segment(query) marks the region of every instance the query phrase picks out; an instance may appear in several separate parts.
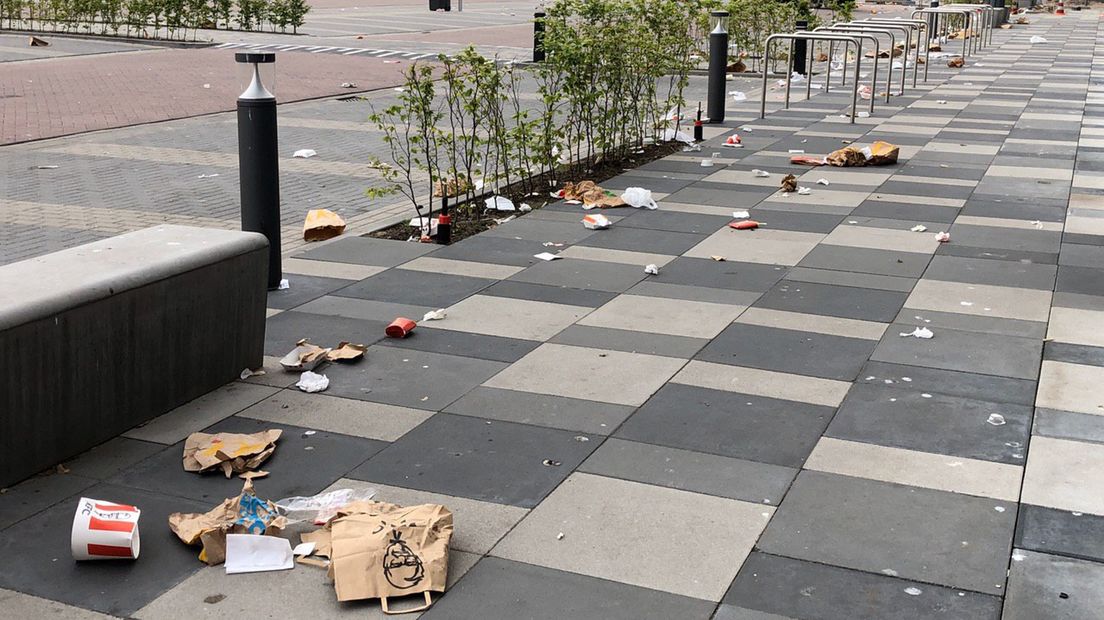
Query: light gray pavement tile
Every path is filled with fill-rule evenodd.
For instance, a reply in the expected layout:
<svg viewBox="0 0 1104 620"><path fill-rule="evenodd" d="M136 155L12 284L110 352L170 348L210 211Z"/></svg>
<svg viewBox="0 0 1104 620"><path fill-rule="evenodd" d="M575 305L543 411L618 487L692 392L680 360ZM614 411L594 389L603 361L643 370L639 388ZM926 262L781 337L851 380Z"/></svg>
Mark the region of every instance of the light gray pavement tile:
<svg viewBox="0 0 1104 620"><path fill-rule="evenodd" d="M851 386L850 382L840 381L751 368L693 360L671 379L671 383L681 384L796 401L833 407L839 406Z"/></svg>
<svg viewBox="0 0 1104 620"><path fill-rule="evenodd" d="M1104 497L1099 492L1100 479L1104 479L1104 445L1038 436L1032 438L1023 485L1022 502L1059 509L1104 515Z"/></svg>
<svg viewBox="0 0 1104 620"><path fill-rule="evenodd" d="M481 501L469 498L435 493L349 478L341 478L328 487L325 492L341 489L351 489L358 491L372 489L376 491L373 500L408 506L423 504L438 504L446 506L454 514L454 531L450 543L450 549L483 556L528 513L527 509L503 504Z"/></svg>
<svg viewBox="0 0 1104 620"><path fill-rule="evenodd" d="M406 270L491 279L505 279L524 269L524 267L444 258L440 258L433 256L423 256L401 265L402 269Z"/></svg>
<svg viewBox="0 0 1104 620"><path fill-rule="evenodd" d="M979 316L1045 322L1049 316L1051 291L934 280L920 279L905 303L907 309L930 310Z"/></svg>
<svg viewBox="0 0 1104 620"><path fill-rule="evenodd" d="M483 334L530 340L544 341L585 316L589 310L581 307L528 300L479 295L475 295L446 308L447 314L446 319L427 323L430 328Z"/></svg>
<svg viewBox="0 0 1104 620"><path fill-rule="evenodd" d="M579 471L694 492L759 503L765 501L777 506L798 470L780 466L612 438L609 439L579 467Z"/></svg>
<svg viewBox="0 0 1104 620"><path fill-rule="evenodd" d="M347 617L353 613L359 618L383 619L390 617L382 612L378 599L342 603L338 601L326 569L297 564L293 570L258 572L228 576L222 566L206 567L171 589L135 613L134 617L140 620L175 620L186 608L189 618L218 620L230 617L256 617L269 614L292 618L313 618L321 620ZM450 586L462 577L479 559L478 555L453 550L448 557L448 582ZM414 607L413 603L425 603L420 595L413 600L397 599L389 601L393 610ZM421 613L403 617L418 618ZM293 547L299 540L292 540Z"/></svg>
<svg viewBox="0 0 1104 620"><path fill-rule="evenodd" d="M772 507L582 473L573 474L491 551L495 556L712 601L719 601L772 514ZM710 541L696 552L693 570L671 570L685 562L687 540ZM658 505L666 507L661 513L653 508Z"/></svg>
<svg viewBox="0 0 1104 620"><path fill-rule="evenodd" d="M1062 342L1095 346L1104 346L1104 330L1098 327L1104 324L1104 311L1096 311L1084 309L1063 307L1056 304L1051 310L1047 333L1046 337L1051 340Z"/></svg>
<svg viewBox="0 0 1104 620"><path fill-rule="evenodd" d="M234 382L191 401L146 423L124 433L123 437L164 444L172 444L181 441L191 434L232 415L278 392L278 388Z"/></svg>
<svg viewBox="0 0 1104 620"><path fill-rule="evenodd" d="M633 353L639 353L689 359L708 343L708 338L693 338L662 333L605 327L597 327L578 324L569 327L550 339L551 343L591 347Z"/></svg>
<svg viewBox="0 0 1104 620"><path fill-rule="evenodd" d="M915 233L902 226L899 230L886 229L867 226L841 225L822 240L825 245L832 245L901 252L909 252L921 254L932 254L939 247L939 242L935 240L934 234Z"/></svg>
<svg viewBox="0 0 1104 620"><path fill-rule="evenodd" d="M718 334L744 310L743 306L624 294L607 303L579 320L579 325L603 328L621 329L704 339L712 338Z"/></svg>
<svg viewBox="0 0 1104 620"><path fill-rule="evenodd" d="M355 237L342 237L311 248L302 253L295 255L294 258L346 263L382 267L392 267L437 250L439 246L353 236Z"/></svg>
<svg viewBox="0 0 1104 620"><path fill-rule="evenodd" d="M429 417L432 412L365 401L334 397L323 394L307 394L297 390L284 390L236 414L239 416L311 429L315 429L385 441L394 441Z"/></svg>
<svg viewBox="0 0 1104 620"><path fill-rule="evenodd" d="M812 250L823 237L821 234L762 229L754 230L736 230L726 227L702 241L683 255L687 257L708 259L715 255L724 257L730 261L735 261L787 266L796 265Z"/></svg>
<svg viewBox="0 0 1104 620"><path fill-rule="evenodd" d="M607 580L486 556L447 595L424 615L425 619L490 618L540 620L560 620L564 618L579 620L663 620L674 618L689 620L706 620L712 613L715 603L666 593Z"/></svg>
<svg viewBox="0 0 1104 620"><path fill-rule="evenodd" d="M758 307L752 307L744 311L735 322L783 329L792 329L839 336L872 340L880 340L887 326L886 324L877 322L785 311Z"/></svg>
<svg viewBox="0 0 1104 620"><path fill-rule="evenodd" d="M977 333L944 329L929 339L901 337L900 333L912 332L920 321L911 324L895 323L888 328L886 335L871 356L871 360L917 366L922 366L1024 379L1037 379L1042 348L1042 342L1035 339Z"/></svg>
<svg viewBox="0 0 1104 620"><path fill-rule="evenodd" d="M1020 560L1011 562L1003 618L1007 620L1070 620L1095 617L1104 606L1104 588L1099 587L1104 581L1104 565L1098 563L1023 550L1015 550L1014 557Z"/></svg>
<svg viewBox="0 0 1104 620"><path fill-rule="evenodd" d="M687 362L681 359L555 344L544 344L486 382L486 386L626 405L640 406ZM628 383L625 377L633 377Z"/></svg>
<svg viewBox="0 0 1104 620"><path fill-rule="evenodd" d="M361 280L384 270L384 267L360 265L352 263L337 262L320 260L311 260L295 258L284 258L281 263L282 270L286 274L294 274L345 279L350 280Z"/></svg>
<svg viewBox="0 0 1104 620"><path fill-rule="evenodd" d="M5 616L13 619L20 618L46 618L50 617L65 618L69 620L106 620L116 617L78 607L6 589L0 589L0 605L4 610Z"/></svg>
<svg viewBox="0 0 1104 620"><path fill-rule="evenodd" d="M480 386L474 389L446 408L444 412L576 431L599 435L609 435L634 411L634 407L552 395L540 394Z"/></svg>
<svg viewBox="0 0 1104 620"><path fill-rule="evenodd" d="M327 295L314 300L297 308L296 311L314 314L377 321L389 323L396 317L405 316L417 322L427 312L436 308L424 306L354 298L331 295ZM316 342L320 346L335 346L339 343Z"/></svg>
<svg viewBox="0 0 1104 620"><path fill-rule="evenodd" d="M807 471L800 473L757 546L765 552L876 573L891 570L903 578L998 595L1002 592L1016 515L1016 504L857 478Z"/></svg>
<svg viewBox="0 0 1104 620"><path fill-rule="evenodd" d="M1021 337L1041 340L1046 336L1047 322L994 317L972 314L963 314L952 311L943 312L906 307L901 310L896 319L897 323L905 324L912 323L926 327L933 331L944 330L951 330Z"/></svg>
<svg viewBox="0 0 1104 620"><path fill-rule="evenodd" d="M1104 378L1104 368L1080 364L1047 360L1042 362L1036 406L1099 415L1104 415L1104 392L1100 389Z"/></svg>

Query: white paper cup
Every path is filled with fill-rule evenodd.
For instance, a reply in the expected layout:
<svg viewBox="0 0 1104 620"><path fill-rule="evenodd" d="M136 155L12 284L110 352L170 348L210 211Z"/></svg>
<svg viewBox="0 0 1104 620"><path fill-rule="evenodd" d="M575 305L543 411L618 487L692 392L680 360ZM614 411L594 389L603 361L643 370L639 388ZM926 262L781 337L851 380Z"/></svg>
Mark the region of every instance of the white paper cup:
<svg viewBox="0 0 1104 620"><path fill-rule="evenodd" d="M137 559L140 549L138 522L141 510L133 506L82 497L79 501L74 518L71 535L71 550L75 560Z"/></svg>

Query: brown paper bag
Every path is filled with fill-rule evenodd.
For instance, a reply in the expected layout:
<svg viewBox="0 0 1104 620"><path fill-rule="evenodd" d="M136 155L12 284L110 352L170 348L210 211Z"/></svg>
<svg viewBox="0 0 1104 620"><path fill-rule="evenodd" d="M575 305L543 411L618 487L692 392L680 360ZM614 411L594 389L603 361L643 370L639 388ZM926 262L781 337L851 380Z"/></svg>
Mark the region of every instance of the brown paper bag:
<svg viewBox="0 0 1104 620"><path fill-rule="evenodd" d="M897 163L899 155L899 147L895 145L882 141L876 141L870 146L871 157L866 161L867 165L888 165Z"/></svg>
<svg viewBox="0 0 1104 620"><path fill-rule="evenodd" d="M183 452L183 467L185 471L196 472L203 472L219 467L228 479L232 474L254 469L270 457L274 451L276 442L283 432L277 429L251 434L219 433L214 435L198 432L191 434L186 440Z"/></svg>
<svg viewBox="0 0 1104 620"><path fill-rule="evenodd" d="M858 167L866 165L866 157L859 148L849 146L834 151L826 156L825 160L829 165L839 167Z"/></svg>
<svg viewBox="0 0 1104 620"><path fill-rule="evenodd" d="M333 212L325 209L308 210L303 229L303 237L305 241L319 241L329 239L340 235L345 231L346 223L340 216Z"/></svg>
<svg viewBox="0 0 1104 620"><path fill-rule="evenodd" d="M221 564L225 558L226 534L231 533L243 533L273 535L280 535L286 526L286 517L277 516L276 507L270 502L257 498L251 480L246 480L238 497L227 499L207 513L174 513L168 516L169 528L187 545L203 545L198 559L210 565Z"/></svg>
<svg viewBox="0 0 1104 620"><path fill-rule="evenodd" d="M380 502L356 502L344 508L321 530L303 535L302 540L316 542L316 555L330 556L329 576L334 580L338 601L380 598L384 611L388 611L386 598L433 592L444 592L447 581L449 544L453 530L453 515L445 506L428 504L406 507ZM427 593L427 607L430 600Z"/></svg>

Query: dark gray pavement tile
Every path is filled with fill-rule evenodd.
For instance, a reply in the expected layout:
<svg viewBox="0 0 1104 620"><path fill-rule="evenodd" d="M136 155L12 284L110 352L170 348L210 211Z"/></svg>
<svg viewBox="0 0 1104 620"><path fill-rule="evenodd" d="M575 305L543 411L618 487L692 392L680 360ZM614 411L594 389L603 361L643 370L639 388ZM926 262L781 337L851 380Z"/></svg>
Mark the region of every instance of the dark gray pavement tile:
<svg viewBox="0 0 1104 620"><path fill-rule="evenodd" d="M395 303L442 308L453 304L493 284L494 280L464 276L397 269L390 269L344 288L334 291L332 295Z"/></svg>
<svg viewBox="0 0 1104 620"><path fill-rule="evenodd" d="M997 620L1000 616L1001 601L999 597L958 590L876 574L777 556L754 551L746 560L739 574L722 601L716 620L744 618L739 612L745 610L760 611L781 617L820 620L850 619L855 620L879 620L885 618L900 620L924 620L940 615L958 618Z"/></svg>
<svg viewBox="0 0 1104 620"><path fill-rule="evenodd" d="M715 261L707 259L680 257L664 266L658 276L649 277L647 283L654 283L727 289L759 293L767 290L785 275L787 269L781 266L731 261Z"/></svg>
<svg viewBox="0 0 1104 620"><path fill-rule="evenodd" d="M860 288L866 288L909 293L915 285L916 279L912 278L882 275L825 269L819 269L800 266L791 269L785 279L792 282L806 282Z"/></svg>
<svg viewBox="0 0 1104 620"><path fill-rule="evenodd" d="M956 199L964 199L970 196L975 188L969 186L949 185L934 183L910 182L894 180L892 178L878 187L877 192L881 193L898 194L919 197L945 198Z"/></svg>
<svg viewBox="0 0 1104 620"><path fill-rule="evenodd" d="M1089 442L1104 443L1104 416L1036 407L1033 432L1038 435Z"/></svg>
<svg viewBox="0 0 1104 620"><path fill-rule="evenodd" d="M576 440L574 432L450 414L436 414L350 473L348 477L408 488L530 508L535 506L580 464L598 445L597 438L586 442ZM559 465L544 465L545 460Z"/></svg>
<svg viewBox="0 0 1104 620"><path fill-rule="evenodd" d="M127 617L204 566L197 558L200 549L184 545L166 525L169 514L175 512L207 512L213 504L108 484L100 484L83 490L82 495L92 498L135 505L142 511L140 556L138 561L103 561L77 562L72 559L69 534L78 500L77 495L59 503L34 519L28 519L5 531L0 540L0 553L11 560L0 567L0 587L118 616Z"/></svg>
<svg viewBox="0 0 1104 620"><path fill-rule="evenodd" d="M69 470L76 475L101 480L111 477L124 468L139 462L163 449L164 445L132 439L120 436L112 439L81 454L65 463Z"/></svg>
<svg viewBox="0 0 1104 620"><path fill-rule="evenodd" d="M535 218L532 213L524 217L521 217L497 226L480 234L479 239L484 239L488 237L500 237L540 242L567 243L574 243L596 233L580 225L579 221L553 221ZM577 220L583 219L581 213Z"/></svg>
<svg viewBox="0 0 1104 620"><path fill-rule="evenodd" d="M1018 548L1099 562L1104 562L1104 516L1072 512L1045 507L1023 504L1020 508L1020 512L1014 546Z"/></svg>
<svg viewBox="0 0 1104 620"><path fill-rule="evenodd" d="M75 474L61 474L52 473L35 476L5 490L0 503L0 529L6 528L43 510L95 484L96 479Z"/></svg>
<svg viewBox="0 0 1104 620"><path fill-rule="evenodd" d="M759 503L778 505L798 470L791 468L673 448L612 438L605 441L599 449L579 467L580 471L660 486Z"/></svg>
<svg viewBox="0 0 1104 620"><path fill-rule="evenodd" d="M843 220L843 216L823 213L805 213L785 210L781 208L770 208L781 206L773 203L763 203L750 211L752 218L763 223L772 230L784 230L802 232L829 233ZM842 186L833 184L832 190L843 190Z"/></svg>
<svg viewBox="0 0 1104 620"><path fill-rule="evenodd" d="M1049 291L1053 290L1057 271L1056 266L949 256L934 256L924 274L924 278L931 279L989 285L1036 289Z"/></svg>
<svg viewBox="0 0 1104 620"><path fill-rule="evenodd" d="M709 230L696 234L620 226L613 227L580 241L577 245L610 249L661 254L678 256L690 249L721 227L713 225Z"/></svg>
<svg viewBox="0 0 1104 620"><path fill-rule="evenodd" d="M728 224L732 218L724 215L715 215L679 212L673 211L665 211L661 208L657 210L639 210L633 217L625 219L618 227L639 228L660 231L665 231L708 235ZM646 246L632 248L635 251L645 251L663 253L658 250L650 249Z"/></svg>
<svg viewBox="0 0 1104 620"><path fill-rule="evenodd" d="M922 391L903 381L892 386L856 385L852 387L826 431L826 436L931 453L987 460L1018 465L1024 465L1030 430L1032 410L1031 406L991 402ZM1003 416L1006 423L997 427L987 422L992 413Z"/></svg>
<svg viewBox="0 0 1104 620"><path fill-rule="evenodd" d="M344 237L293 255L298 258L385 267L392 267L434 251L440 247L435 245L388 240L365 237Z"/></svg>
<svg viewBox="0 0 1104 620"><path fill-rule="evenodd" d="M293 311L285 311L268 318L266 322L265 344L264 351L265 355L281 357L296 347L296 343L302 339L309 339L312 343L325 347L332 347L343 341L364 344L370 344L385 337L384 330L390 321L365 320ZM412 317L416 320L421 317Z"/></svg>
<svg viewBox="0 0 1104 620"><path fill-rule="evenodd" d="M361 361L350 364L328 364L321 372L327 375L330 381L327 393L337 396L433 411L442 409L476 386L482 383L506 367L507 363L389 346L371 346Z"/></svg>
<svg viewBox="0 0 1104 620"><path fill-rule="evenodd" d="M916 324L893 323L888 330L870 358L875 361L960 371L1022 379L1037 379L1041 357L1042 342L1036 339L944 329L930 339L922 339L911 337L900 337L899 334L914 331Z"/></svg>
<svg viewBox="0 0 1104 620"><path fill-rule="evenodd" d="M931 257L927 254L829 245L819 245L807 254L797 266L801 267L911 278L919 278L923 273Z"/></svg>
<svg viewBox="0 0 1104 620"><path fill-rule="evenodd" d="M539 342L489 335L471 333L453 330L427 328L423 326L413 331L405 339L385 338L379 342L378 346L415 350L511 363L519 359L538 346Z"/></svg>
<svg viewBox="0 0 1104 620"><path fill-rule="evenodd" d="M216 423L202 432L256 433L271 429L283 430L273 455L258 468L272 474L255 482L258 494L269 499L317 494L384 447L385 442L321 431L308 436L303 433L309 429L235 416ZM228 479L220 471L208 473L187 472L181 467L184 442L180 442L141 462L125 469L109 480L110 484L168 494L203 502L211 507L240 493L244 482L235 475Z"/></svg>
<svg viewBox="0 0 1104 620"><path fill-rule="evenodd" d="M714 603L620 583L486 556L473 568L438 602L422 616L425 620L471 618L490 620L512 620L522 618L530 620L560 620L566 618L577 620L663 620L676 618L688 620L707 620L713 612Z"/></svg>
<svg viewBox="0 0 1104 620"><path fill-rule="evenodd" d="M1028 551L1016 551L1020 560L1011 562L1003 616L1004 620L1075 619L1096 617L1104 606L1104 588L1099 587L1104 580L1104 564Z"/></svg>
<svg viewBox="0 0 1104 620"><path fill-rule="evenodd" d="M1063 265L1094 268L1104 264L1104 237L1095 237L1101 240L1102 245L1079 244L1064 242L1059 257L1059 264Z"/></svg>
<svg viewBox="0 0 1104 620"><path fill-rule="evenodd" d="M1055 342L1046 342L1044 346L1043 360L1056 361L1095 366L1104 366L1104 347L1099 347L1084 345Z"/></svg>
<svg viewBox="0 0 1104 620"><path fill-rule="evenodd" d="M549 342L620 351L642 353L689 359L708 343L708 339L669 335L665 334L580 325L572 325L547 341Z"/></svg>
<svg viewBox="0 0 1104 620"><path fill-rule="evenodd" d="M956 224L950 228L951 245L961 245L973 247L1000 249L1045 254L1058 252L1061 239L1060 232L1031 229L1027 230L960 224Z"/></svg>
<svg viewBox="0 0 1104 620"><path fill-rule="evenodd" d="M335 290L350 285L351 281L342 279L292 274L288 274L289 288L284 290L269 291L266 304L267 308L280 309L290 309L308 302Z"/></svg>
<svg viewBox="0 0 1104 620"><path fill-rule="evenodd" d="M784 280L766 293L755 303L755 307L767 308L792 312L821 315L878 322L891 322L897 315L909 294L902 292L840 286Z"/></svg>
<svg viewBox="0 0 1104 620"><path fill-rule="evenodd" d="M902 578L994 595L1002 594L1016 515L1016 505L1012 503L871 480L807 471L801 472L757 545L762 552L871 572L893 571Z"/></svg>
<svg viewBox="0 0 1104 620"><path fill-rule="evenodd" d="M518 281L506 280L497 283L483 290L481 294L501 297L522 299L594 308L601 306L616 297L615 293L603 291L572 288L562 286L538 284Z"/></svg>
<svg viewBox="0 0 1104 620"><path fill-rule="evenodd" d="M942 244L938 249L936 255L956 256L961 257L1009 261L1024 263L1032 263L1045 265L1050 264L1057 264L1058 252L1038 252L970 245L961 242Z"/></svg>
<svg viewBox="0 0 1104 620"><path fill-rule="evenodd" d="M536 264L512 276L509 281L530 283L571 288L621 293L647 277L641 266L569 258Z"/></svg>
<svg viewBox="0 0 1104 620"><path fill-rule="evenodd" d="M1009 378L958 371L871 361L862 368L856 383L865 385L907 387L918 391L964 397L993 402L1004 402L1031 406L1035 402L1036 383L1030 380Z"/></svg>
<svg viewBox="0 0 1104 620"><path fill-rule="evenodd" d="M1058 276L1055 291L1058 292L1100 296L1104 296L1104 268L1096 268L1065 266L1060 266L1058 270Z"/></svg>
<svg viewBox="0 0 1104 620"><path fill-rule="evenodd" d="M833 411L830 407L678 384L667 384L624 423L615 436L623 439L795 468L800 467L830 421Z"/></svg>
<svg viewBox="0 0 1104 620"><path fill-rule="evenodd" d="M444 412L576 431L599 435L609 435L634 411L634 407L572 398L480 386L474 389L446 408Z"/></svg>
<svg viewBox="0 0 1104 620"><path fill-rule="evenodd" d="M816 333L743 324L733 324L728 327L695 357L705 361L841 380L854 380L860 369L875 349L875 341Z"/></svg>
<svg viewBox="0 0 1104 620"><path fill-rule="evenodd" d="M516 239L512 237L483 235L477 235L442 248L432 255L438 258L517 266L527 266L539 261L532 256L548 250L542 244L547 241L562 242L556 239Z"/></svg>

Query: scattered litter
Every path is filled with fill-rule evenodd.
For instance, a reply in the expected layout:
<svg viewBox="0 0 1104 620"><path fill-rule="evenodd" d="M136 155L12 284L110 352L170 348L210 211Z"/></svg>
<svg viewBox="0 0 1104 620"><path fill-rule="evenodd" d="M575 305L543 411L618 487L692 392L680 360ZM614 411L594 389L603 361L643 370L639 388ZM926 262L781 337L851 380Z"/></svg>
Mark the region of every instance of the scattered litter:
<svg viewBox="0 0 1104 620"><path fill-rule="evenodd" d="M738 128L742 131L747 132L749 133L753 131L752 127L748 125L745 125Z"/></svg>
<svg viewBox="0 0 1104 620"><path fill-rule="evenodd" d="M278 428L264 431L250 434L224 433L211 434L196 432L188 436L183 447L183 467L185 471L202 473L219 468L228 480L232 475L254 470L274 453L277 441L283 433Z"/></svg>
<svg viewBox="0 0 1104 620"><path fill-rule="evenodd" d="M713 167L714 163L712 158L703 158L700 163L701 167Z"/></svg>
<svg viewBox="0 0 1104 620"><path fill-rule="evenodd" d="M975 304L972 302L964 301L960 301L960 305L965 306L972 306Z"/></svg>
<svg viewBox="0 0 1104 620"><path fill-rule="evenodd" d="M208 174L202 174L197 177L199 179L203 179L219 177L221 175L218 173L212 173Z"/></svg>
<svg viewBox="0 0 1104 620"><path fill-rule="evenodd" d="M1044 226L1041 221L1037 220L1031 222L1034 228L1038 229L1042 229L1045 227Z"/></svg>
<svg viewBox="0 0 1104 620"><path fill-rule="evenodd" d="M1004 513L1006 509L1002 506L995 506L994 509L995 511Z"/></svg>
<svg viewBox="0 0 1104 620"><path fill-rule="evenodd" d="M405 338L416 328L416 324L413 320L403 317L397 317L385 329L385 333L388 337L395 338Z"/></svg>
<svg viewBox="0 0 1104 620"><path fill-rule="evenodd" d="M440 320L445 319L447 315L445 309L437 309L425 313L423 317L423 322L427 321Z"/></svg>
<svg viewBox="0 0 1104 620"><path fill-rule="evenodd" d="M668 128L664 130L660 140L666 142L674 140L688 144L692 144L693 140L691 136L680 130Z"/></svg>
<svg viewBox="0 0 1104 620"><path fill-rule="evenodd" d="M782 179L780 187L782 192L787 193L791 193L797 191L797 186L796 177L792 174L788 174Z"/></svg>
<svg viewBox="0 0 1104 620"><path fill-rule="evenodd" d="M652 275L659 275L659 269L657 265L653 264L649 264L644 267L644 273Z"/></svg>
<svg viewBox="0 0 1104 620"><path fill-rule="evenodd" d="M824 157L809 155L795 155L790 158L790 163L796 165L821 166L827 163Z"/></svg>
<svg viewBox="0 0 1104 620"><path fill-rule="evenodd" d="M426 225L427 219L423 217L416 217L409 220L408 224L409 226L419 228L423 237L431 236L437 234L437 230L439 219L437 218L428 218L428 226Z"/></svg>
<svg viewBox="0 0 1104 620"><path fill-rule="evenodd" d="M1032 44L1037 44L1048 43L1048 40L1042 36L1034 35L1028 41Z"/></svg>
<svg viewBox="0 0 1104 620"><path fill-rule="evenodd" d="M280 360L280 364L287 370L292 371L308 371L313 369L326 360L326 356L330 353L330 349L317 346L311 343L307 339L303 339L297 342L296 348L291 351Z"/></svg>
<svg viewBox="0 0 1104 620"><path fill-rule="evenodd" d="M1026 559L1026 555L1019 551L1014 551L1011 557L1012 561L1020 562Z"/></svg>
<svg viewBox="0 0 1104 620"><path fill-rule="evenodd" d="M198 559L212 566L223 562L226 555L226 535L244 533L257 535L280 536L288 521L278 514L274 503L256 497L252 480L246 480L240 495L224 500L221 504L204 514L192 513L172 513L168 518L170 529L187 545L203 545Z"/></svg>
<svg viewBox="0 0 1104 620"><path fill-rule="evenodd" d="M588 442L590 438L582 435L578 435L574 437L574 440L578 442Z"/></svg>
<svg viewBox="0 0 1104 620"><path fill-rule="evenodd" d="M358 84L354 82L343 82L341 85L342 88L357 88Z"/></svg>
<svg viewBox="0 0 1104 620"><path fill-rule="evenodd" d="M912 232L923 232L927 231L927 227L921 224L918 224L909 229Z"/></svg>
<svg viewBox="0 0 1104 620"><path fill-rule="evenodd" d="M532 211L532 207L525 203L521 203L523 204L518 205L518 210L523 213L527 213Z"/></svg>
<svg viewBox="0 0 1104 620"><path fill-rule="evenodd" d="M759 223L756 221L748 219L729 223L729 227L733 229L740 230L753 230L759 228Z"/></svg>
<svg viewBox="0 0 1104 620"><path fill-rule="evenodd" d="M279 281L277 289L280 290L288 290L290 287L289 280L285 278Z"/></svg>
<svg viewBox="0 0 1104 620"><path fill-rule="evenodd" d="M254 369L244 368L240 374L240 379L245 380L251 377L265 375L266 371L262 369L252 370Z"/></svg>
<svg viewBox="0 0 1104 620"><path fill-rule="evenodd" d="M914 587L909 587L902 590L907 594L911 596L918 596L922 594L922 590L918 588Z"/></svg>
<svg viewBox="0 0 1104 620"><path fill-rule="evenodd" d="M626 202L613 192L602 189L591 180L586 180L578 183L567 182L562 190L563 196L568 204L583 204L584 208L588 210L595 208L612 208L624 206Z"/></svg>
<svg viewBox="0 0 1104 620"><path fill-rule="evenodd" d="M548 459L544 459L542 462L543 465L547 467L557 467L563 464L559 461Z"/></svg>
<svg viewBox="0 0 1104 620"><path fill-rule="evenodd" d="M559 532L556 537L557 540L562 540L565 536L566 535L562 532Z"/></svg>
<svg viewBox="0 0 1104 620"><path fill-rule="evenodd" d="M688 144L683 147L682 152L700 152L702 149L702 145L695 143L693 144ZM644 152L643 150L633 152L640 154Z"/></svg>
<svg viewBox="0 0 1104 620"><path fill-rule="evenodd" d="M947 62L947 66L950 68L960 68L964 66L964 59L960 56L950 58Z"/></svg>
<svg viewBox="0 0 1104 620"><path fill-rule="evenodd" d="M861 150L853 146L848 146L832 152L825 157L824 161L829 165L837 167L854 167L865 166L868 160Z"/></svg>
<svg viewBox="0 0 1104 620"><path fill-rule="evenodd" d="M514 203L508 198L501 196L493 196L485 200L485 208L488 210L502 211L511 212L516 210Z"/></svg>
<svg viewBox="0 0 1104 620"><path fill-rule="evenodd" d="M941 243L949 242L950 238L949 233L941 231L935 235L936 240Z"/></svg>
<svg viewBox="0 0 1104 620"><path fill-rule="evenodd" d="M820 185L827 186L831 184L830 183L827 179L823 178L819 178L816 183Z"/></svg>
<svg viewBox="0 0 1104 620"><path fill-rule="evenodd" d="M736 90L738 91L732 91L728 94L732 96L734 102L742 102L747 100L747 96L745 92Z"/></svg>
<svg viewBox="0 0 1104 620"><path fill-rule="evenodd" d="M718 262L724 262L726 261L726 257L718 255L711 255L710 258L715 261Z"/></svg>
<svg viewBox="0 0 1104 620"><path fill-rule="evenodd" d="M992 413L987 417L987 423L996 426L1000 426L1006 424L1006 421L1002 414Z"/></svg>
<svg viewBox="0 0 1104 620"><path fill-rule="evenodd" d="M861 98L866 100L870 99L873 95L872 89L870 85L862 84L858 90L858 93Z"/></svg>
<svg viewBox="0 0 1104 620"><path fill-rule="evenodd" d="M48 46L51 44L45 40L35 36L30 36L28 42L29 46L33 47L37 47L41 46L43 47Z"/></svg>
<svg viewBox="0 0 1104 620"><path fill-rule="evenodd" d="M737 211L733 211L732 217L736 219L745 219L750 217L750 213L746 210L741 210Z"/></svg>
<svg viewBox="0 0 1104 620"><path fill-rule="evenodd" d="M857 117L860 118L868 118L871 114L867 111L858 111L857 113Z"/></svg>
<svg viewBox="0 0 1104 620"><path fill-rule="evenodd" d="M933 397L932 394L928 393L921 393L921 397L924 398L928 399Z"/></svg>
<svg viewBox="0 0 1104 620"><path fill-rule="evenodd" d="M770 173L766 171L758 169L753 169L752 172L753 175L758 178L765 178L770 177Z"/></svg>
<svg viewBox="0 0 1104 620"><path fill-rule="evenodd" d="M294 568L292 549L288 540L282 537L247 534L228 534L226 538L225 569L226 574L234 574L286 570Z"/></svg>
<svg viewBox="0 0 1104 620"><path fill-rule="evenodd" d="M738 135L734 134L729 136L728 136L722 144L723 147L734 148L741 148L743 147L741 138Z"/></svg>
<svg viewBox="0 0 1104 620"><path fill-rule="evenodd" d="M339 236L344 232L346 225L345 220L335 213L326 209L313 209L308 211L303 226L303 240L309 242L325 240Z"/></svg>
<svg viewBox="0 0 1104 620"><path fill-rule="evenodd" d="M807 195L811 194L811 188L802 186L799 186L796 193L799 195Z"/></svg>
<svg viewBox="0 0 1104 620"><path fill-rule="evenodd" d="M202 88L206 89L210 89L211 87L212 86L208 83L206 83L202 85Z"/></svg>
<svg viewBox="0 0 1104 620"><path fill-rule="evenodd" d="M311 496L298 496L281 499L274 502L280 514L286 517L288 523L313 523L317 525L323 525L335 516L339 510L352 503L371 500L377 493L376 488L355 489L344 488Z"/></svg>
<svg viewBox="0 0 1104 620"><path fill-rule="evenodd" d="M314 551L316 547L316 542L305 542L295 546L292 550L292 554L295 556L310 556Z"/></svg>
<svg viewBox="0 0 1104 620"><path fill-rule="evenodd" d="M608 229L611 225L611 221L606 216L599 214L588 214L581 220L585 228L595 230Z"/></svg>
<svg viewBox="0 0 1104 620"><path fill-rule="evenodd" d="M113 502L82 497L78 502L71 530L71 550L74 560L138 559L140 550L140 541L138 522L141 512L137 507Z"/></svg>
<svg viewBox="0 0 1104 620"><path fill-rule="evenodd" d="M342 341L326 355L327 361L334 362L351 362L364 356L367 346L363 344L358 344Z"/></svg>
<svg viewBox="0 0 1104 620"><path fill-rule="evenodd" d="M31 169L46 170L50 170L57 169L60 167L57 165L36 165L29 168ZM199 178L206 178L202 174ZM209 176L219 176L215 174Z"/></svg>
<svg viewBox="0 0 1104 620"><path fill-rule="evenodd" d="M554 254L547 252L542 252L534 255L534 259L535 258L545 261L551 261L556 260L564 258L558 254Z"/></svg>
<svg viewBox="0 0 1104 620"><path fill-rule="evenodd" d="M651 191L640 187L629 187L619 196L624 203L637 208L644 208L654 210L658 208L657 203L653 200Z"/></svg>
<svg viewBox="0 0 1104 620"><path fill-rule="evenodd" d="M294 158L309 158L313 157L317 155L316 151L309 149L301 149L294 152L293 155Z"/></svg>
<svg viewBox="0 0 1104 620"><path fill-rule="evenodd" d="M804 149L789 149L788 152L790 154L803 154L805 153Z"/></svg>
<svg viewBox="0 0 1104 620"><path fill-rule="evenodd" d="M903 332L899 333L899 336L904 337L914 337L922 339L931 339L935 334L929 329L925 327L917 327L911 332Z"/></svg>

